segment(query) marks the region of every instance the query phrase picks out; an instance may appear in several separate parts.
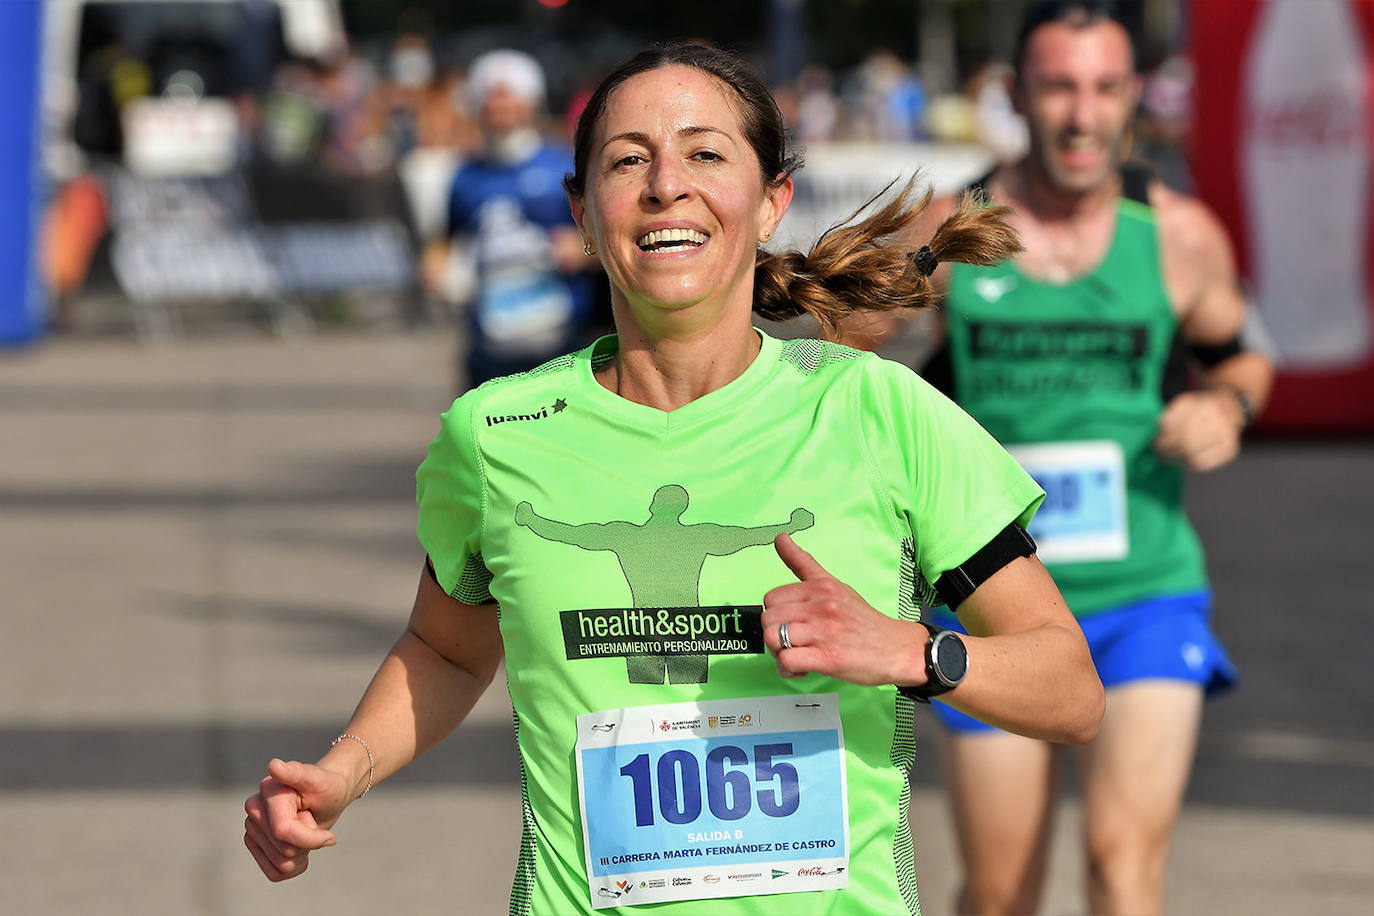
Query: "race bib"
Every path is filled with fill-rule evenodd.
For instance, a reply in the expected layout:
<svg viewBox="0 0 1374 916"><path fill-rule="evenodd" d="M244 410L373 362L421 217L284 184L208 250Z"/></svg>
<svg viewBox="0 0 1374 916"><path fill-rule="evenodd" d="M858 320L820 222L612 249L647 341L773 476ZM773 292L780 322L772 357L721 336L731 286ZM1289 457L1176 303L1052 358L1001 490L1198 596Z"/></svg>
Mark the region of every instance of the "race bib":
<svg viewBox="0 0 1374 916"><path fill-rule="evenodd" d="M828 693L624 708L577 716L576 759L590 899L594 908L684 900L781 893L846 887L849 850L843 737L836 694Z"/></svg>
<svg viewBox="0 0 1374 916"><path fill-rule="evenodd" d="M1044 562L1076 562L1113 560L1125 557L1129 549L1124 455L1120 444L1107 440L1013 446L1007 449L1046 492L1046 497L1028 529L1038 544L1038 555Z"/></svg>

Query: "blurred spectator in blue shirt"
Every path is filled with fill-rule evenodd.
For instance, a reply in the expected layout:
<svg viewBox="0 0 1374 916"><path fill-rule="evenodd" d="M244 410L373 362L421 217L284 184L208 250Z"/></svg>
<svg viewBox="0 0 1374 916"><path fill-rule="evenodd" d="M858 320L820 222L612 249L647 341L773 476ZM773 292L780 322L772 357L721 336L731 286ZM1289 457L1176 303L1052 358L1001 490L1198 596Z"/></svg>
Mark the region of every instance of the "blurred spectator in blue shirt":
<svg viewBox="0 0 1374 916"><path fill-rule="evenodd" d="M866 119L872 134L871 139L882 141L909 141L927 137L926 113L927 101L925 90L913 71L894 54L886 49L871 53L860 68L864 89Z"/></svg>
<svg viewBox="0 0 1374 916"><path fill-rule="evenodd" d="M589 321L596 259L585 256L560 179L573 167L571 152L544 139L537 124L546 99L543 70L531 56L511 50L496 50L477 58L468 72L467 91L481 131L481 146L454 176L449 196L449 231L471 260L476 276L467 313L466 371L470 385L531 368L583 344Z"/></svg>

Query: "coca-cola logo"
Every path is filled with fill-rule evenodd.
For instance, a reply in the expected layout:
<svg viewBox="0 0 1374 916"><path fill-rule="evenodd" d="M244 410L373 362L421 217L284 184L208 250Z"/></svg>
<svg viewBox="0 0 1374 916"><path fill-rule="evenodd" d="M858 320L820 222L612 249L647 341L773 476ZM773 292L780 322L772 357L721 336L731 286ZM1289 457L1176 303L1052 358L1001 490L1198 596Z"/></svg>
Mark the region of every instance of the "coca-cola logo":
<svg viewBox="0 0 1374 916"><path fill-rule="evenodd" d="M1251 103L1246 114L1251 140L1277 145L1306 146L1348 146L1363 141L1363 101L1334 89L1324 89L1307 95Z"/></svg>
<svg viewBox="0 0 1374 916"><path fill-rule="evenodd" d="M797 870L796 874L799 876L820 876L825 874L822 868L817 866L805 867Z"/></svg>

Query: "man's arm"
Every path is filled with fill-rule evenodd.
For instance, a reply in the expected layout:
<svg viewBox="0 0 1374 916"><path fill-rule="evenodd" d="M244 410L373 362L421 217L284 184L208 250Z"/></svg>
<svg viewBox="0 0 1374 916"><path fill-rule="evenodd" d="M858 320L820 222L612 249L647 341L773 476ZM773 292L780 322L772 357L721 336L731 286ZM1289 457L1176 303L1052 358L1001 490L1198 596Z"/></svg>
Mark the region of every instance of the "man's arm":
<svg viewBox="0 0 1374 916"><path fill-rule="evenodd" d="M1164 408L1155 444L1157 451L1196 470L1210 470L1230 462L1237 454L1242 430L1263 408L1272 386L1273 370L1268 358L1257 352L1245 350L1240 342L1247 306L1239 287L1229 239L1216 217L1201 202L1164 191L1160 203L1162 249L1170 290L1183 297L1179 314L1180 330L1185 342L1201 357L1205 388L1178 395Z"/></svg>
<svg viewBox="0 0 1374 916"><path fill-rule="evenodd" d="M466 170L461 166L451 180L447 199L445 233L443 239L435 239L428 244L422 256L423 278L428 289L436 290L447 301L455 305L463 306L471 304L476 298L478 278L476 250L473 237L473 224L474 204L463 192L468 180Z"/></svg>

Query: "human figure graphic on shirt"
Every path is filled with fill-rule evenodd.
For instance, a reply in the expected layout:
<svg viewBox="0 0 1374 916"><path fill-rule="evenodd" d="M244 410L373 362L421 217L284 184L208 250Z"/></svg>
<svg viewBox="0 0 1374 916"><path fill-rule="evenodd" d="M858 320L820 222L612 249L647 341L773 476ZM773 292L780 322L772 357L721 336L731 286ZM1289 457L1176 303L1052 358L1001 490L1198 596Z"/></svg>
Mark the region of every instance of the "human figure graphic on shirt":
<svg viewBox="0 0 1374 916"><path fill-rule="evenodd" d="M814 525L814 514L802 507L793 511L787 524L746 527L704 522L685 524L680 520L691 500L686 489L674 483L657 488L651 500L648 519L642 524L625 521L571 524L539 516L527 500L516 507L515 521L542 538L589 550L615 552L636 608L699 607L699 578L707 556L727 556L749 547L770 545L779 533L795 534ZM629 682L662 684L666 673L669 683L706 683L708 671L708 655L669 656L646 655L626 657Z"/></svg>

